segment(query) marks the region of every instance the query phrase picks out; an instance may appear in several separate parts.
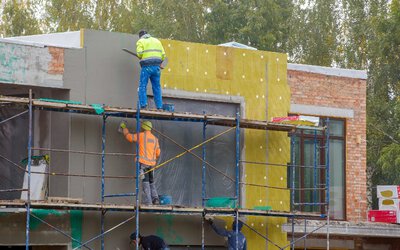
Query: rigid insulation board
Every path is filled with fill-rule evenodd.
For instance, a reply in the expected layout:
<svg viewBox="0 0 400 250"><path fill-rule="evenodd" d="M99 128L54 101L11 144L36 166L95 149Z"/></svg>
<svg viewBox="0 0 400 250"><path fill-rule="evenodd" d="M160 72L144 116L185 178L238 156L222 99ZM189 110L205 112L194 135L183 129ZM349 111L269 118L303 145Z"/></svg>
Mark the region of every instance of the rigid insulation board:
<svg viewBox="0 0 400 250"><path fill-rule="evenodd" d="M249 50L168 40L162 40L170 64L162 73L161 84L163 88L168 89L189 91L195 93L206 93L224 95L241 96L245 100L241 113L242 117L250 119L269 120L275 116L285 116L289 113L290 99L290 92L286 77L287 61L285 54ZM241 154L242 160L283 164L288 164L290 156L290 145L287 133L268 131L244 130L244 146ZM243 206L247 208L270 205L274 210L289 211L290 207L290 195L288 190L281 190L247 185L243 187ZM259 165L243 164L242 182L286 188L287 184L287 171L285 167L275 167ZM245 220L257 230L268 235L269 239L281 246L287 244L286 233L282 233L281 225L287 222L285 218L250 217ZM244 232L248 240L248 249L265 249L266 243L264 239L245 229ZM275 249L273 245L268 242L268 249Z"/></svg>

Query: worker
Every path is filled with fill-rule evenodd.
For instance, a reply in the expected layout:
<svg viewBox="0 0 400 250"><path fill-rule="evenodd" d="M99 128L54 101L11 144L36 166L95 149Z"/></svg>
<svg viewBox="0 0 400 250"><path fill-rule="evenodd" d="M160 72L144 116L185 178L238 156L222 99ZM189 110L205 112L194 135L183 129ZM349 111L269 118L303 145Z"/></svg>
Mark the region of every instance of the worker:
<svg viewBox="0 0 400 250"><path fill-rule="evenodd" d="M157 236L153 235L145 236L141 236L139 233L138 238L138 245L142 247L143 249L148 250L169 250L168 246L163 239ZM135 232L130 235L130 244L136 245L136 232Z"/></svg>
<svg viewBox="0 0 400 250"><path fill-rule="evenodd" d="M148 34L146 30L141 30L139 33L139 39L136 44L137 48L137 55L140 60L141 69L139 85L139 101L141 109L147 108L147 88L148 80L150 79L152 86L153 93L154 97L154 101L157 109L161 111L163 107L160 80L161 71L160 66L165 58L165 52L161 42L157 39Z"/></svg>
<svg viewBox="0 0 400 250"><path fill-rule="evenodd" d="M207 220L215 232L221 236L229 238L228 239L228 250L246 250L247 248L247 244L246 239L241 230L243 226L243 222L239 220L238 221L238 225L237 230L238 228L238 233L236 233L236 219L232 224L232 230L230 231L223 228L218 228L214 223L212 219Z"/></svg>
<svg viewBox="0 0 400 250"><path fill-rule="evenodd" d="M125 138L130 142L138 142L139 148L139 158L141 177L143 180L142 185L143 191L142 200L142 204L149 205L159 205L159 198L155 184L154 179L154 171L150 171L156 164L157 160L161 153L157 137L152 134L152 123L149 121L143 121L141 124L141 132L138 134L130 134L125 122L120 122L120 127Z"/></svg>

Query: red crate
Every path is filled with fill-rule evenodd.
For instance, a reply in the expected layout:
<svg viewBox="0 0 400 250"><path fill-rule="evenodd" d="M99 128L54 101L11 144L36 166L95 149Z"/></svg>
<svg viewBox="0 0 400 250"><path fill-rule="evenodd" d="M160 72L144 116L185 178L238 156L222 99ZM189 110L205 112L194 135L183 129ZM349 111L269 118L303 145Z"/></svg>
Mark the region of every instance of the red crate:
<svg viewBox="0 0 400 250"><path fill-rule="evenodd" d="M397 211L389 210L369 210L368 213L368 221L373 222L396 223L397 221Z"/></svg>

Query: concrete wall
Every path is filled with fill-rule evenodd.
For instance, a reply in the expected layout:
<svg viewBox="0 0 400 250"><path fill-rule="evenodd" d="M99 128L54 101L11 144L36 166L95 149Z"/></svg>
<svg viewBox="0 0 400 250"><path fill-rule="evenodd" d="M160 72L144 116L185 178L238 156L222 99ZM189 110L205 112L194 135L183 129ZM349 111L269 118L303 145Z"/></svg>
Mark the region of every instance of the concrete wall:
<svg viewBox="0 0 400 250"><path fill-rule="evenodd" d="M10 84L27 85L48 87L61 88L63 87L63 79L64 49L55 47L32 46L15 43L2 39L0 42L0 82Z"/></svg>
<svg viewBox="0 0 400 250"><path fill-rule="evenodd" d="M2 226L0 228L0 233L2 236L0 240L0 246L25 245L25 235L26 215L21 208L21 212L0 212L0 222ZM54 245L69 246L71 245L70 240L58 232L32 217L30 227L31 233L30 244L35 245ZM33 209L32 214L66 232L70 231L70 215L68 211L34 210Z"/></svg>
<svg viewBox="0 0 400 250"><path fill-rule="evenodd" d="M367 203L366 192L366 80L349 76L325 75L319 73L309 72L305 69L294 68L288 71L288 80L291 90L291 106L297 108L304 108L292 112L310 115L318 115L328 117L337 117L346 119L346 147L345 178L346 212L345 210L346 220L356 222L366 220ZM359 71L359 74L351 74L363 76Z"/></svg>

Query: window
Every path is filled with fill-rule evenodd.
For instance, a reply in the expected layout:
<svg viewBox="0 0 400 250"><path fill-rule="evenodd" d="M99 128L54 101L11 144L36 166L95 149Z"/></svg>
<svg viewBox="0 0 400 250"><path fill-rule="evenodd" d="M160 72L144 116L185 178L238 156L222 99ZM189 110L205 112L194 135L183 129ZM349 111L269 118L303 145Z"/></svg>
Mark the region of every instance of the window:
<svg viewBox="0 0 400 250"><path fill-rule="evenodd" d="M295 195L295 203L300 203L300 205L296 205L295 209L305 212L312 212L325 213L325 208L321 205L314 205L317 203L324 203L326 198L325 188L326 180L326 162L328 158L326 144L326 133L319 131L304 130L296 132L294 150L295 162L295 177L294 182L296 190ZM329 145L330 187L330 214L331 218L340 220L345 219L345 162L345 119L335 119L329 118ZM321 118L322 125L328 124L328 118ZM289 177L292 174L289 169Z"/></svg>

